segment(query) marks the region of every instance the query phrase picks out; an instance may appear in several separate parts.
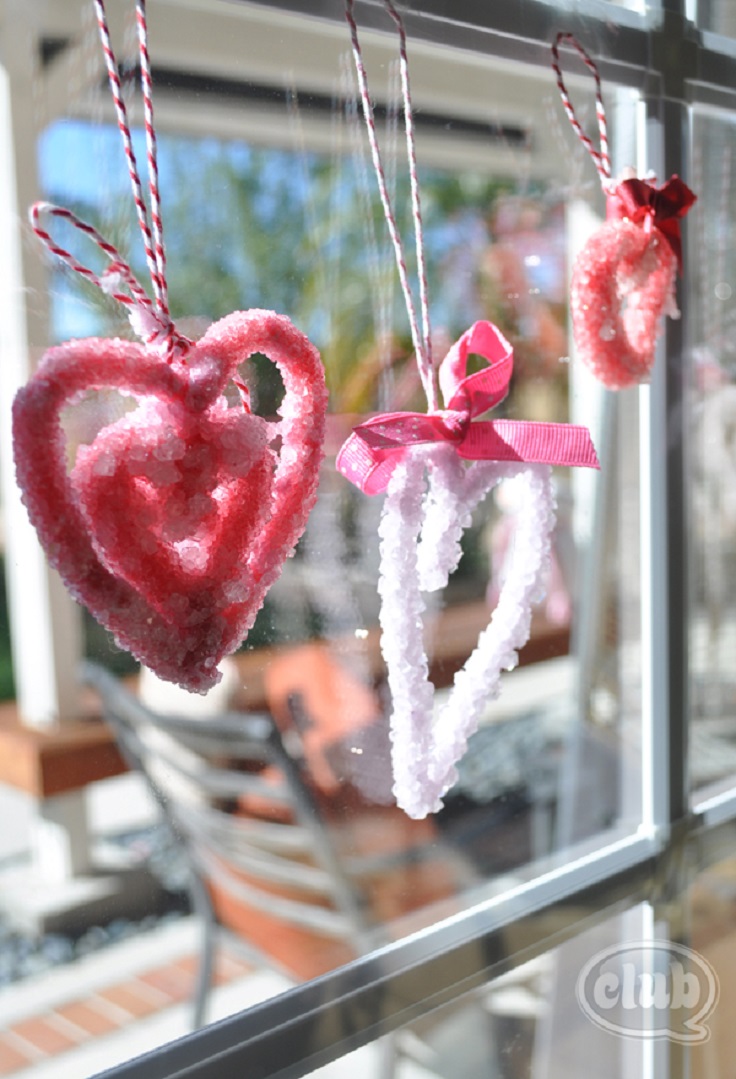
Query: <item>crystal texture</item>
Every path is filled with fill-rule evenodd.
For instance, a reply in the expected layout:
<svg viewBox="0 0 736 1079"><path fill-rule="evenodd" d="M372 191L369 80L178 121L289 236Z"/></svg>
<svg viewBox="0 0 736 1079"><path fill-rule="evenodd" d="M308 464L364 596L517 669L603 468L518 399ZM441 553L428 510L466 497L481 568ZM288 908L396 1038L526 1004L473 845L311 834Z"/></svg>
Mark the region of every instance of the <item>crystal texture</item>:
<svg viewBox="0 0 736 1079"><path fill-rule="evenodd" d="M571 280L571 314L574 337L579 356L600 382L608 388L618 390L634 385L646 379L654 363L656 342L663 315L677 317L674 291L677 268L677 257L657 229L648 230L626 219L607 222L592 235L576 259Z"/></svg>
<svg viewBox="0 0 736 1079"><path fill-rule="evenodd" d="M183 359L167 363L156 350L122 339L73 340L48 351L31 381L18 392L13 409L13 436L17 479L30 517L48 557L70 591L133 654L160 677L201 693L219 681L218 662L239 646L302 533L316 497L323 444L327 393L319 353L286 317L267 311L235 312L214 325ZM224 392L242 362L255 352L266 354L280 371L286 389L279 424L272 424L240 407L229 407ZM84 392L112 389L134 398L139 407L101 429L90 444L80 447L68 473L66 462L68 448L59 415ZM275 434L281 437L280 453L270 446Z"/></svg>
<svg viewBox="0 0 736 1079"><path fill-rule="evenodd" d="M530 637L532 603L543 595L555 522L555 506L549 465L485 462L462 463L448 445L408 452L391 477L379 529L381 557L380 577L382 652L387 665L392 701L391 731L394 792L398 803L410 817L421 818L441 808L442 798L457 777L455 767L489 702L498 697L502 671L517 664L517 651ZM428 677L428 661L423 640L424 592L443 588L460 558L460 539L474 508L492 488L505 481L517 485L515 533L498 601L487 628L481 633L476 647L455 680L447 702L435 712L435 689Z"/></svg>

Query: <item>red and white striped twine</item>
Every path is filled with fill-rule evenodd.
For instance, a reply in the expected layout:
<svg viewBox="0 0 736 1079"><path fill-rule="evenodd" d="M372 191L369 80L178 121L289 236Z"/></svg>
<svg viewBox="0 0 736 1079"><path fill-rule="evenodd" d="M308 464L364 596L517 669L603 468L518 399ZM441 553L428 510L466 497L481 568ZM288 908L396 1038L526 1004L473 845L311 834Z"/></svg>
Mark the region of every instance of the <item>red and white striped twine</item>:
<svg viewBox="0 0 736 1079"><path fill-rule="evenodd" d="M156 134L154 120L151 66L149 57L145 0L137 0L136 11L136 20L138 32L141 69L141 78L149 183L154 249L154 253L159 291L157 297L161 311L168 319L169 315L165 249L163 238L163 227L159 183Z"/></svg>
<svg viewBox="0 0 736 1079"><path fill-rule="evenodd" d="M251 412L251 399L250 390L247 384L237 373L232 379L232 380L238 391L244 410L249 413Z"/></svg>
<svg viewBox="0 0 736 1079"><path fill-rule="evenodd" d="M112 96L127 163L137 217L143 241L155 302L148 297L127 263L114 246L103 238L95 228L77 217L72 211L47 202L37 202L30 209L31 225L35 233L52 253L78 273L128 307L132 323L146 344L160 346L169 362L187 352L192 342L177 331L171 319L169 307L153 106L151 68L148 48L145 0L136 0L136 18L138 35L152 227L149 223L148 212L133 144L127 110L123 96L119 70L111 42L104 0L93 1ZM69 252L55 243L46 229L39 224L43 213L64 219L92 240L112 262L100 277L81 263ZM113 282L121 282L128 288L130 295L118 291Z"/></svg>
<svg viewBox="0 0 736 1079"><path fill-rule="evenodd" d="M53 255L63 261L92 284L107 292L120 303L131 307L135 302L154 311L151 301L125 261L114 245L104 239L94 227L80 219L70 210L45 201L39 201L31 206L29 214L33 231ZM78 261L70 252L58 245L40 223L41 216L47 214L67 221L93 241L110 260L110 265L101 277ZM115 275L127 285L131 295L115 291L110 291L109 284Z"/></svg>
<svg viewBox="0 0 736 1079"><path fill-rule="evenodd" d="M552 67L556 75L557 83L564 109L576 134L591 156L605 189L609 186L611 179L611 165L608 146L606 114L602 96L601 80L598 67L572 33L568 32L559 32L552 46ZM596 114L599 136L600 150L596 149L593 143L583 130L578 120L564 81L560 65L559 46L563 41L575 48L594 77L596 86Z"/></svg>
<svg viewBox="0 0 736 1079"><path fill-rule="evenodd" d="M354 0L345 0L345 12L351 35L352 47L363 111L373 163L385 216L394 249L399 276L409 318L413 343L420 375L427 397L430 411L436 411L439 406L436 378L432 360L430 319L420 194L415 149L415 137L405 30L401 17L391 0L383 0L387 12L396 26L399 37L400 69L415 239L415 244L422 327L420 331L402 243L387 185L385 172L377 138L374 112L354 14Z"/></svg>

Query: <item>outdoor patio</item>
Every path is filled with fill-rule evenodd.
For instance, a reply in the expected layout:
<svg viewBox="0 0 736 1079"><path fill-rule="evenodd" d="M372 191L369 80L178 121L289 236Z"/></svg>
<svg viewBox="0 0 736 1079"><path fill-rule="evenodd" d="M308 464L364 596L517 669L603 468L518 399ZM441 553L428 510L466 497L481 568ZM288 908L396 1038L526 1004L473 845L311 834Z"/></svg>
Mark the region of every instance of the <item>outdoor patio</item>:
<svg viewBox="0 0 736 1079"><path fill-rule="evenodd" d="M123 918L108 926L91 926L79 938L56 932L43 939L18 929L17 922L0 917L0 1076L17 1076L21 1079L84 1079L190 1032L192 1019L192 996L201 943L201 927L197 918L180 909L134 921ZM149 853L161 835L154 823L156 811L139 777L131 775L97 785L91 792L91 817L99 856L115 850L133 862ZM207 1022L214 1022L286 990L291 983L284 976L244 961L226 947L218 951ZM7 897L22 876L28 882L28 852L25 848L33 810L23 796L0 786L0 817L6 824L0 837L0 894ZM376 1050L371 1047L323 1071L326 1077L374 1077ZM162 840L158 863L163 874L175 879L178 871L170 847ZM408 1062L398 1074L404 1079L422 1079L426 1072Z"/></svg>
<svg viewBox="0 0 736 1079"><path fill-rule="evenodd" d="M0 990L0 1010L3 1032L0 1036L0 1075L18 1074L36 1079L89 1076L187 1033L191 1028L191 995L198 954L198 927L191 917L165 921L131 933L129 938ZM212 1015L213 1021L276 993L285 987L283 978L257 971L224 952L218 959Z"/></svg>
<svg viewBox="0 0 736 1079"><path fill-rule="evenodd" d="M186 1033L191 1028L194 979L201 950L201 923L188 909L186 868L140 775L126 773L86 786L84 796L95 875L49 889L33 864L32 839L37 822L34 798L5 785L0 786L0 818L9 823L0 836L0 946L0 1075L19 1075L34 1079L81 1079ZM558 780L555 766L539 761L545 748L565 735L564 707L550 713L549 680L557 685L560 701L565 701L572 671L566 657L522 668L512 679L503 706L484 736L495 739L483 750L483 731L460 784L466 793L446 822L446 840L483 871L495 866L499 889L513 884L513 870L537 845L546 850ZM288 979L226 950L218 954L209 1022L237 1012L292 985ZM533 1025L540 1006L541 983L535 971L533 992L521 977L494 1002L494 1013ZM474 800L491 805L502 790L515 791L534 774L541 815L532 815L515 799L503 811L503 797L489 818L468 812ZM375 1077L377 1064L375 1046L325 1070L325 1076ZM397 1074L404 1079L439 1073L404 1059ZM107 896L90 898L83 890L97 887L106 880ZM382 843L380 823L370 840L377 850ZM488 770L481 763L487 753L500 767ZM127 874L140 874L132 891ZM418 928L426 918L421 913L414 921ZM504 730L503 716L515 719ZM536 772L527 773L536 755ZM111 920L110 903L118 910ZM402 903L399 892L391 903Z"/></svg>

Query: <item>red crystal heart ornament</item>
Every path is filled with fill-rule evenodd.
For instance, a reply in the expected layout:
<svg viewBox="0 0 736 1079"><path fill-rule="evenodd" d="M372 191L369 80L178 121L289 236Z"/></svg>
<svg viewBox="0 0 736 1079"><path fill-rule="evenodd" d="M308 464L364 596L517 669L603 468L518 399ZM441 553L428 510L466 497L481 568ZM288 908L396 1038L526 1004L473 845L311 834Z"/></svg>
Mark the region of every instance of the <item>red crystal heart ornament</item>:
<svg viewBox="0 0 736 1079"><path fill-rule="evenodd" d="M656 342L663 314L678 315L673 293L678 260L662 233L656 228L648 230L627 220L608 221L594 233L578 256L571 279L571 314L575 341L581 358L600 382L610 389L622 389L640 382L648 376L654 363Z"/></svg>
<svg viewBox="0 0 736 1079"><path fill-rule="evenodd" d="M303 531L317 493L327 397L319 353L288 319L272 312L256 310L231 314L217 323L182 358L167 362L157 350L119 339L80 339L48 350L32 380L17 394L13 411L13 435L17 477L29 515L49 559L75 598L115 635L117 641L161 677L202 693L218 681L217 663L241 643ZM278 425L229 404L224 394L242 362L256 352L265 354L279 369L286 389ZM66 464L68 450L60 413L89 391L115 390L136 400L137 408L101 430L90 445L80 447L69 473ZM277 452L271 444L278 436L282 444Z"/></svg>
<svg viewBox="0 0 736 1079"><path fill-rule="evenodd" d="M631 167L624 170L621 180L613 181L608 144L607 122L599 70L593 59L570 31L560 31L552 46L552 64L565 113L580 141L590 155L598 173L606 199L606 223L593 234L576 259L571 281L571 315L575 342L581 359L601 383L612 390L624 389L647 378L654 363L657 337L661 326L661 316L679 317L675 297L675 281L678 268L682 269L680 222L696 200L696 196L676 174L659 187L651 176L640 179ZM598 149L580 124L563 78L559 49L564 44L576 50L595 80Z"/></svg>

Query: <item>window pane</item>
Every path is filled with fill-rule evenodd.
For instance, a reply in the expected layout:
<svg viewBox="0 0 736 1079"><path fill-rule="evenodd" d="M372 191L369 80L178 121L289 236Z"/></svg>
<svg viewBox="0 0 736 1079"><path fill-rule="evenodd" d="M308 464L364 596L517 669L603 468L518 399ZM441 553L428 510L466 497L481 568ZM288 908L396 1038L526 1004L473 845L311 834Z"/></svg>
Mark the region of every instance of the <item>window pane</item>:
<svg viewBox="0 0 736 1079"><path fill-rule="evenodd" d="M552 72L410 43L430 299L437 359L477 319L493 320L515 349L514 380L495 418L588 424L601 458L601 472L556 468L552 480L558 512L544 597L534 606L529 643L503 673L499 699L489 699L441 811L414 821L395 806L391 790L389 720L392 706L380 644L378 531L384 500L359 493L335 470L335 454L356 423L375 411L427 411L361 121L350 104L354 86L332 26L320 39L320 77L306 62L318 23L231 5L221 39L231 50L199 76L187 69L200 52L197 36L154 81L162 101L159 146L171 307L181 331L195 337L234 309L265 308L285 313L320 347L330 391L328 438L318 500L302 540L213 698L184 696L138 669L89 618L86 653L123 676L156 714L198 716L213 724L223 710L272 722L281 759L245 760L221 748L197 751L183 736L145 730L143 760L178 828L206 849L197 864L217 916L296 980L310 979L373 947L425 928L569 860L581 844L593 852L614 836L635 833L642 820L638 392L607 396L580 365L569 334L568 280L573 259L605 213L600 185L557 100ZM122 250L141 280L147 280L117 130L110 124L106 91L96 82L42 133L38 150L44 196L79 212ZM439 710L499 603L521 516L523 492L506 482L473 512L464 535L462 560L447 586L427 595L424 637ZM380 134L412 281L415 277L407 173L397 107L394 41L367 35ZM124 310L65 271L49 275L54 341L90 334L131 336ZM539 1013L493 1017L486 999L448 1021L449 1038L478 1023L490 1053L515 1044L521 1062L537 1051ZM131 836L134 793L111 826L132 863L153 846L170 906L181 900L181 856L156 833ZM63 417L71 454L137 405L129 396L92 393ZM285 391L272 363L260 355L244 373L254 410L274 421ZM635 101L609 86L611 144L622 165L634 159ZM588 128L596 117L592 84L579 83L579 114ZM266 59L239 56L256 31L274 44ZM267 829L289 866L252 843L253 831ZM91 255L57 221L53 237L88 261ZM318 911L284 929L282 911L310 905ZM190 28L192 6L159 5L162 23L172 11ZM272 56L301 57L291 77ZM290 848L298 822L311 846ZM133 138L139 161L147 155L138 126ZM226 881L221 864L231 856L238 871ZM545 963L522 975L545 980ZM266 981L265 996L284 983Z"/></svg>
<svg viewBox="0 0 736 1079"><path fill-rule="evenodd" d="M736 863L732 856L701 871L685 894L683 903L688 933L688 943L708 965L720 994L717 1005L708 1020L710 1039L694 1045L689 1050L688 1066L693 1079L709 1076L719 1079L727 1075L733 1059L733 1033L729 1021L729 1003L734 993L734 950L736 946L736 937L734 933L733 907L736 884Z"/></svg>
<svg viewBox="0 0 736 1079"><path fill-rule="evenodd" d="M701 28L731 37L736 36L736 14L729 0L697 0L697 21Z"/></svg>
<svg viewBox="0 0 736 1079"><path fill-rule="evenodd" d="M232 703L244 709L267 709L298 750L302 768L343 860L389 853L403 863L389 879L372 884L371 917L393 934L426 924L463 904L464 888L489 882L496 891L532 863L611 827L637 828L640 815L638 744L640 722L637 403L635 391L608 402L575 358L568 340L566 285L571 254L601 218L601 194L585 175L591 166L572 134L561 128L556 175L542 179L528 131L505 124L496 156L488 138L489 167L474 165L464 117L449 118L453 166L446 168L424 111L419 111L421 186L437 357L476 319L491 318L514 344L515 366L511 393L499 413L518 420L590 422L604 463L601 474L559 469L554 476L558 515L545 597L534 611L531 638L516 670L503 675L501 698L489 702L440 813L414 822L392 804L388 693L379 645L378 530L383 498L361 495L334 470L335 453L355 422L376 409L425 409L391 253L369 162L357 147L362 136L335 106L329 118L331 150L314 149L305 141L310 102L295 96L283 114L283 145L160 135L171 308L190 317L180 327L194 335L233 308L270 307L289 313L321 349L331 394L328 446L319 499L299 548L270 593L237 663L241 684ZM440 707L498 601L506 556L513 547L518 494L503 484L494 500L478 507L463 540L463 561L445 589L427 598L428 659ZM135 234L131 214L121 224L118 207L127 181L123 171L102 191L88 181L115 152L116 130L67 122L48 131L41 149L48 197L87 204L87 212L126 249ZM53 288L56 335L126 332L118 311L106 309L64 274ZM254 408L274 416L282 390L273 366L263 359L248 373ZM387 131L400 229L412 244L406 172L398 133ZM562 180L569 153L581 172L572 190ZM156 687L158 708L178 708L174 692ZM90 623L90 648L97 657L110 652ZM624 100L612 121L627 130L632 106ZM310 972L350 954L328 949ZM527 96L534 77L514 76ZM546 109L533 118L534 130L548 121ZM414 79L418 98L431 87ZM246 798L237 812L255 811ZM140 255L133 268L146 272Z"/></svg>
<svg viewBox="0 0 736 1079"><path fill-rule="evenodd" d="M733 560L736 516L732 507L734 436L736 417L736 360L732 329L736 308L736 267L732 241L734 226L730 197L732 171L736 166L733 150L733 123L720 115L694 114L694 157L699 195L689 234L691 246L690 269L693 299L693 421L690 429L693 527L691 531L693 579L691 624L690 628L693 719L691 729L691 787L697 791L720 781L731 786L736 775L736 747L731 720L736 693L732 656L736 608L736 591Z"/></svg>
<svg viewBox="0 0 736 1079"><path fill-rule="evenodd" d="M595 1074L601 1079L642 1078L648 1074L646 1059L649 1049L642 1040L625 1032L653 1015L627 999L618 949L626 962L624 948L644 936L647 914L645 908L638 907L602 921L558 947L541 954L504 975L485 982L449 1006L436 1009L384 1041L309 1074L320 1079L337 1079L347 1067L356 1072L382 1053L394 1060L399 1079L473 1079L481 1075L501 1079L576 1079L590 1073L590 1060L595 1060ZM631 962L638 961L646 949L628 952Z"/></svg>

